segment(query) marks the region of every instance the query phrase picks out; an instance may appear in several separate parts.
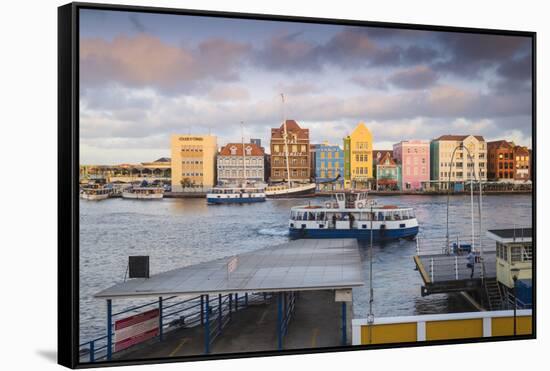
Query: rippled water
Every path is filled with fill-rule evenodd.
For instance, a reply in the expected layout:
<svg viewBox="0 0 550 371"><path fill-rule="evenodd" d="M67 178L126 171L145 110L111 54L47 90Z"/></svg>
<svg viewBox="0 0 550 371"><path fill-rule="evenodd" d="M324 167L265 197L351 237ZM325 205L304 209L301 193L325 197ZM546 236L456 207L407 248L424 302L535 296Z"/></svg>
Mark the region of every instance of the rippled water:
<svg viewBox="0 0 550 371"><path fill-rule="evenodd" d="M80 337L82 341L105 333L106 301L92 298L94 294L123 279L129 255L149 255L152 274L179 267L265 247L288 241L286 226L290 207L299 204L321 202L325 199L297 199L275 200L247 205L226 205L208 206L204 199L166 199L155 201L110 199L99 202L80 201ZM398 241L374 246L373 264L374 310L375 316L388 316L455 312L472 310L459 296L435 295L422 298L420 294L421 279L412 262L416 246L415 241ZM495 195L484 197L484 229L510 227L514 225L531 226L531 195ZM378 198L380 203L415 207L420 226L421 234L426 237L441 237L445 236L446 196L388 196ZM470 230L470 196L452 196L450 209L450 230L454 233L468 234ZM368 312L368 286L354 290L354 312L356 317L364 317ZM360 248L366 279L368 279L368 245ZM114 300L114 310L127 306L130 301Z"/></svg>

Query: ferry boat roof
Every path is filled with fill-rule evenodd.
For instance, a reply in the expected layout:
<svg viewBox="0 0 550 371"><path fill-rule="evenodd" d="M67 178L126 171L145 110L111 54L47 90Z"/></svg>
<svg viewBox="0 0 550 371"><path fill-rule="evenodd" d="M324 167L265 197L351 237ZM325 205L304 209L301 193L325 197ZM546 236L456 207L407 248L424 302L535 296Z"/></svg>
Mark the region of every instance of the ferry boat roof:
<svg viewBox="0 0 550 371"><path fill-rule="evenodd" d="M372 210L381 211L409 211L414 209L411 207L402 207L395 205L378 205L375 200L368 198L368 192L352 191L334 193L334 197L329 200L325 201L324 205L302 205L291 207L291 211L308 210L323 212L339 211L350 212L369 212L371 209L371 205L364 203L369 202L373 203ZM348 202L353 202L356 206L356 202L360 202L365 206L361 207L348 207ZM346 197L350 195L357 196L356 199L349 201ZM344 195L344 199L338 199L340 195ZM346 207L342 207L343 204Z"/></svg>

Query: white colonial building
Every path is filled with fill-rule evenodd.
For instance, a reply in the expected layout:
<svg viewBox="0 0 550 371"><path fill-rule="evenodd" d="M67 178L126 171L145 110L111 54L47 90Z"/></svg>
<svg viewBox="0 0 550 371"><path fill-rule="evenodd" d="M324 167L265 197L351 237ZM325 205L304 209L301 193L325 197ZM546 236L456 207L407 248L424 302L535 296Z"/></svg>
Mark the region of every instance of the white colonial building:
<svg viewBox="0 0 550 371"><path fill-rule="evenodd" d="M242 182L244 180L262 182L264 181L264 152L261 147L254 143L244 143L244 155L243 152L243 144L239 143L230 143L220 149L217 159L217 176L218 184L229 184Z"/></svg>
<svg viewBox="0 0 550 371"><path fill-rule="evenodd" d="M487 146L483 136L465 135L444 135L431 141L430 146L430 152L431 166L430 173L432 181L444 181L459 182L473 180L487 180ZM455 153L453 158L453 152Z"/></svg>

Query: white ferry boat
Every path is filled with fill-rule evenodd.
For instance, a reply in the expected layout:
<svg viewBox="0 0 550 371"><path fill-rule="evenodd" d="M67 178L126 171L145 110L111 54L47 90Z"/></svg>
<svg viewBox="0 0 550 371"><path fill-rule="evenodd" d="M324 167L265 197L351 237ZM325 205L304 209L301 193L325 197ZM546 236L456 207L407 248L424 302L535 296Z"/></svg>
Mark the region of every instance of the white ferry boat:
<svg viewBox="0 0 550 371"><path fill-rule="evenodd" d="M80 196L83 199L95 201L103 200L109 198L113 192L113 188L101 183L91 182L81 187Z"/></svg>
<svg viewBox="0 0 550 371"><path fill-rule="evenodd" d="M207 202L210 204L219 204L263 202L266 200L266 195L263 189L251 187L217 187L207 194Z"/></svg>
<svg viewBox="0 0 550 371"><path fill-rule="evenodd" d="M144 199L149 200L162 199L164 194L164 188L160 186L154 186L148 185L145 181L141 185L137 186L133 186L122 190L122 198L129 199Z"/></svg>
<svg viewBox="0 0 550 371"><path fill-rule="evenodd" d="M362 240L370 240L372 231L373 241L377 242L403 238L414 239L418 232L418 223L413 208L403 208L391 205L380 206L373 200L368 199L367 193L337 193L334 200L327 202L321 206L308 205L292 207L289 222L289 234L291 238L354 238Z"/></svg>

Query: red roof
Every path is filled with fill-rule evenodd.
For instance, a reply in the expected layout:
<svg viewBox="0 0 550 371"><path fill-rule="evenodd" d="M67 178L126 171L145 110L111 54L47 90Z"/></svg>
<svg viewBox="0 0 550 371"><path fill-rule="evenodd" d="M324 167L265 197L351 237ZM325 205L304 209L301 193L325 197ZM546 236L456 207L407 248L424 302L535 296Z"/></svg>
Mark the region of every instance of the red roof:
<svg viewBox="0 0 550 371"><path fill-rule="evenodd" d="M302 129L295 120L286 120L286 127L287 133L295 133L298 139L304 139L309 140L309 129ZM280 124L282 125L278 128L271 128L271 138L283 138L284 128L284 124Z"/></svg>
<svg viewBox="0 0 550 371"><path fill-rule="evenodd" d="M379 164L387 155L389 155L393 162L393 150L373 150L373 157L375 164Z"/></svg>
<svg viewBox="0 0 550 371"><path fill-rule="evenodd" d="M513 149L514 148L514 144L513 142L509 142L505 140L500 140L496 141L488 142L487 145L488 148L499 148L504 147L509 149Z"/></svg>
<svg viewBox="0 0 550 371"><path fill-rule="evenodd" d="M446 140L461 141L471 135L443 135L438 138L434 139L437 141L442 140ZM475 138L481 141L485 141L484 137L482 136L478 136L474 135Z"/></svg>
<svg viewBox="0 0 550 371"><path fill-rule="evenodd" d="M388 165L396 165L396 163L393 158L393 151L384 151L384 152L379 160L376 161L377 164L382 165L386 165L386 161L390 160Z"/></svg>
<svg viewBox="0 0 550 371"><path fill-rule="evenodd" d="M232 155L231 151L232 147L236 148L235 156L243 156L243 147L242 143L228 143L227 145L221 148L219 154L223 156L230 156ZM250 156L264 156L264 151L260 147L255 144L251 143L245 143L244 148L250 147L251 151Z"/></svg>

